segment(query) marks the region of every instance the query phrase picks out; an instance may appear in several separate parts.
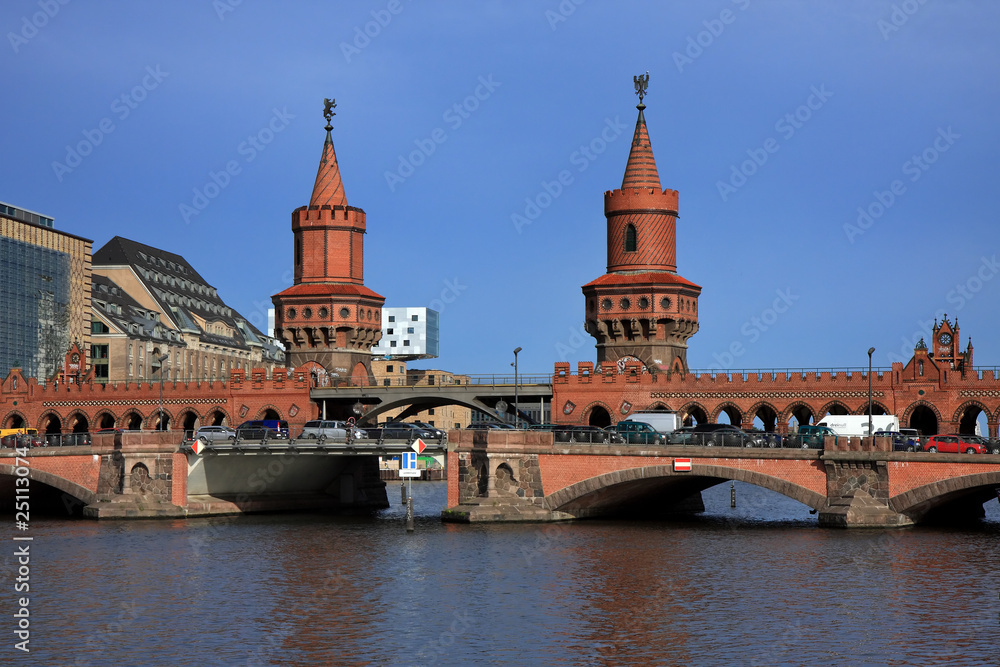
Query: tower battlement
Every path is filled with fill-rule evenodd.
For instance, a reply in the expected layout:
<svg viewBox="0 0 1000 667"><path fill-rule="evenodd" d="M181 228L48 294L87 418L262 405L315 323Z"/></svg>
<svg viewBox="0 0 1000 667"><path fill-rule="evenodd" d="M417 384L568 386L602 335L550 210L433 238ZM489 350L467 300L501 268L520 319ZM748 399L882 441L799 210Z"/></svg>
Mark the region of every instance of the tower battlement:
<svg viewBox="0 0 1000 667"><path fill-rule="evenodd" d="M345 226L354 227L364 231L366 227L366 214L364 210L355 206L323 205L321 206L303 206L293 210L291 218L292 230L315 227L336 226L341 227Z"/></svg>
<svg viewBox="0 0 1000 667"><path fill-rule="evenodd" d="M613 212L623 212L633 210L646 210L653 209L677 216L679 194L677 190L640 187L630 187L622 189L609 190L604 193L605 201L605 214Z"/></svg>

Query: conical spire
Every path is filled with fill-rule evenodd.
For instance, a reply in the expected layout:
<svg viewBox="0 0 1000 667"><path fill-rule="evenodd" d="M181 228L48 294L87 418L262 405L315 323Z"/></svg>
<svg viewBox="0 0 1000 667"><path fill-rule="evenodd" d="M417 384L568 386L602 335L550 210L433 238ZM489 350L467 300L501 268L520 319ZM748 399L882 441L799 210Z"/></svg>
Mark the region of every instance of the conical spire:
<svg viewBox="0 0 1000 667"><path fill-rule="evenodd" d="M336 106L334 100L326 99L324 115L327 121L326 129L327 133L319 166L309 206L347 206L346 196L337 161L331 134L332 129L331 120L335 114L332 110Z"/></svg>
<svg viewBox="0 0 1000 667"><path fill-rule="evenodd" d="M631 188L652 188L661 189L660 182L650 142L643 111L646 107L643 102L643 98L646 92L649 76L647 71L645 77L640 76L634 77L636 92L640 98L640 103L636 106L639 111L629 156L622 184L622 189Z"/></svg>

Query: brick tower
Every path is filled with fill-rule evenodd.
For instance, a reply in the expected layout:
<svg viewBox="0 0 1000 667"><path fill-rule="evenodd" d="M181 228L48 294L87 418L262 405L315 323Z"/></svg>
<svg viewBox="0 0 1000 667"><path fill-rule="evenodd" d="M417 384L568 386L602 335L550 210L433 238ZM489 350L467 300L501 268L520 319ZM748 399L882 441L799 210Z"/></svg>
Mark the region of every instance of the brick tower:
<svg viewBox="0 0 1000 667"><path fill-rule="evenodd" d="M597 364L615 363L623 370L625 360L638 359L647 367L667 371L687 371L687 341L698 329L697 303L701 287L679 276L676 271L675 229L678 207L678 191L662 190L643 113L643 100L648 82L648 74L633 78L639 99L637 122L621 188L605 192L604 207L607 220L607 273L582 287L586 302L586 330L596 338Z"/></svg>
<svg viewBox="0 0 1000 667"><path fill-rule="evenodd" d="M294 238L294 285L273 296L277 336L283 341L293 368L312 362L320 364L333 376L365 382L372 381L371 348L381 338L381 310L385 299L363 285L363 236L366 230L366 214L362 209L348 205L331 137L334 102L327 99L325 113L327 133L310 203L293 211L291 221Z"/></svg>

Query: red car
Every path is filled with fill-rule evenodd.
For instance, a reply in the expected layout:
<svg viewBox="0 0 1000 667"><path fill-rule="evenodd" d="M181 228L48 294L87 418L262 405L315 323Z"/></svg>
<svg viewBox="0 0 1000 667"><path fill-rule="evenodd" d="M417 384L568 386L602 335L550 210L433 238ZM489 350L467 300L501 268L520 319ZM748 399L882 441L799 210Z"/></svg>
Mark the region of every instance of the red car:
<svg viewBox="0 0 1000 667"><path fill-rule="evenodd" d="M987 453L987 448L980 443L961 435L936 435L928 438L922 450L928 452L983 454Z"/></svg>

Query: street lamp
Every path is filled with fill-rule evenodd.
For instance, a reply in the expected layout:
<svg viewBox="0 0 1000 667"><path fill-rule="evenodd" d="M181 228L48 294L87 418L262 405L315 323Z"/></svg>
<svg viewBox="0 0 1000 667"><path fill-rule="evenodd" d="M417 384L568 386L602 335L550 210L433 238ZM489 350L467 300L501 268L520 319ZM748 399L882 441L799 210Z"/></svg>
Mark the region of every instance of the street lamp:
<svg viewBox="0 0 1000 667"><path fill-rule="evenodd" d="M163 417L163 366L165 362L169 357L169 353L157 357L157 361L159 364L158 370L160 383L159 402L159 419L158 430L164 430Z"/></svg>
<svg viewBox="0 0 1000 667"><path fill-rule="evenodd" d="M519 427L518 398L518 362L517 355L523 348L518 347L513 350L514 358L515 380L515 397L514 409L515 427Z"/></svg>
<svg viewBox="0 0 1000 667"><path fill-rule="evenodd" d="M875 350L875 347L870 347L868 351L869 362L868 377L868 429L869 437L873 438L872 400L872 380L871 376L872 368L872 356ZM874 444L874 438L871 443Z"/></svg>

